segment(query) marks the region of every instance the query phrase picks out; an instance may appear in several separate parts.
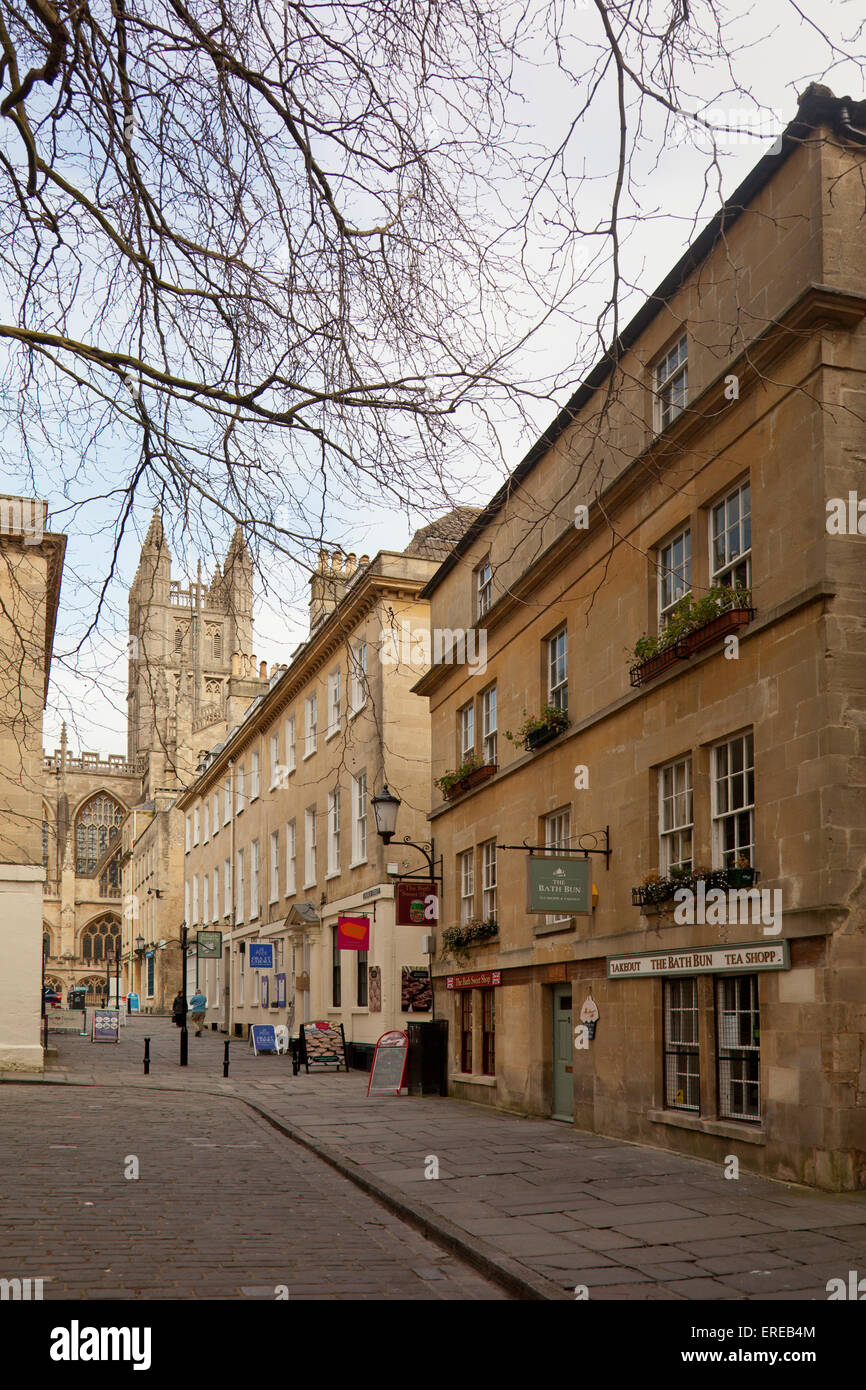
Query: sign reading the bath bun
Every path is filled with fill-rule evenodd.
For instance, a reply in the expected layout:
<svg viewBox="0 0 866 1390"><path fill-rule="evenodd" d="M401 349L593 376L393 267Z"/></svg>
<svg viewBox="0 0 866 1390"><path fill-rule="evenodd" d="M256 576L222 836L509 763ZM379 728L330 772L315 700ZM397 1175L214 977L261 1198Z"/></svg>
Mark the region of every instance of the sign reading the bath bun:
<svg viewBox="0 0 866 1390"><path fill-rule="evenodd" d="M446 989L463 989L493 987L501 985L501 971L494 971L476 972L457 975L450 975L446 977Z"/></svg>
<svg viewBox="0 0 866 1390"><path fill-rule="evenodd" d="M526 859L526 911L531 914L554 913L564 916L573 913L588 913L590 909L590 865L588 859L571 856L539 855L531 854Z"/></svg>
<svg viewBox="0 0 866 1390"><path fill-rule="evenodd" d="M389 1092L399 1095L403 1086L408 1052L408 1034L398 1030L391 1030L380 1037L376 1045L367 1094Z"/></svg>
<svg viewBox="0 0 866 1390"><path fill-rule="evenodd" d="M608 978L631 978L643 976L709 973L733 973L790 968L789 946L787 941L772 943L735 943L719 948L700 948L684 950L647 952L629 956L608 958Z"/></svg>
<svg viewBox="0 0 866 1390"><path fill-rule="evenodd" d="M396 924L400 926L420 925L425 926L438 926L438 898L436 884L432 882L416 881L403 881L395 883Z"/></svg>
<svg viewBox="0 0 866 1390"><path fill-rule="evenodd" d="M339 914L337 921L337 946L339 950L364 951L369 950L370 927L369 917L364 916Z"/></svg>

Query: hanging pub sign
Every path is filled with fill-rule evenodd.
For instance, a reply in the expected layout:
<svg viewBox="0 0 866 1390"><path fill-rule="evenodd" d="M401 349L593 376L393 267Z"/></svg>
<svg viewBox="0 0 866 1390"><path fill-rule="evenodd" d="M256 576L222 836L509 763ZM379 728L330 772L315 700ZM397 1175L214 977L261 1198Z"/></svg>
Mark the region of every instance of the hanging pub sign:
<svg viewBox="0 0 866 1390"><path fill-rule="evenodd" d="M222 959L222 933L218 931L199 931L196 936L197 946L197 954L199 959Z"/></svg>
<svg viewBox="0 0 866 1390"><path fill-rule="evenodd" d="M554 914L562 916L590 912L590 859L571 856L528 855L526 862L526 911L530 914Z"/></svg>
<svg viewBox="0 0 866 1390"><path fill-rule="evenodd" d="M250 942L247 948L249 969L272 969L274 962L273 957L274 949L272 943Z"/></svg>
<svg viewBox="0 0 866 1390"><path fill-rule="evenodd" d="M337 921L337 950L368 951L370 940L370 920L366 916L339 914Z"/></svg>
<svg viewBox="0 0 866 1390"><path fill-rule="evenodd" d="M119 1014L117 1009L96 1008L93 1013L91 1029L91 1042L118 1042L119 1022Z"/></svg>
<svg viewBox="0 0 866 1390"><path fill-rule="evenodd" d="M387 1093L399 1094L403 1088L408 1054L409 1039L405 1031L391 1030L380 1037L376 1045L368 1086L367 1095Z"/></svg>
<svg viewBox="0 0 866 1390"><path fill-rule="evenodd" d="M404 881L395 883L395 919L398 926L419 925L433 927L438 926L438 901L437 886L434 882L416 881Z"/></svg>
<svg viewBox="0 0 866 1390"><path fill-rule="evenodd" d="M299 1060L309 1074L310 1067L329 1066L343 1067L349 1071L343 1024L331 1024L326 1021L313 1021L300 1024Z"/></svg>

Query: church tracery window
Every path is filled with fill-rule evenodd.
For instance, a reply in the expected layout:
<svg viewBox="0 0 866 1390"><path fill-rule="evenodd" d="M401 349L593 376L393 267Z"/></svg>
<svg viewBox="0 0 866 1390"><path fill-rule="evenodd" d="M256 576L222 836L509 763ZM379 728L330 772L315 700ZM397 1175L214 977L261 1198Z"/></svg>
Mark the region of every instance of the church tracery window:
<svg viewBox="0 0 866 1390"><path fill-rule="evenodd" d="M85 876L92 874L98 861L119 833L120 826L125 814L121 806L107 794L97 794L85 803L76 817L76 874Z"/></svg>
<svg viewBox="0 0 866 1390"><path fill-rule="evenodd" d="M86 961L103 961L114 958L115 953L120 949L121 929L119 921L112 917L103 917L89 923L82 933L81 944L81 954Z"/></svg>

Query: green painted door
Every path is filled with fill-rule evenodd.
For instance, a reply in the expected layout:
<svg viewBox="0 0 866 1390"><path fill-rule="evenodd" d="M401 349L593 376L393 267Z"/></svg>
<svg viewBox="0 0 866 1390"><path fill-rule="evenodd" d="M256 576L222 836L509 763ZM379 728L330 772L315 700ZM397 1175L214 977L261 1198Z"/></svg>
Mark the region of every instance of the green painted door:
<svg viewBox="0 0 866 1390"><path fill-rule="evenodd" d="M557 986L553 992L553 1099L552 1118L573 1122L574 1111L573 1088L572 992L570 987Z"/></svg>

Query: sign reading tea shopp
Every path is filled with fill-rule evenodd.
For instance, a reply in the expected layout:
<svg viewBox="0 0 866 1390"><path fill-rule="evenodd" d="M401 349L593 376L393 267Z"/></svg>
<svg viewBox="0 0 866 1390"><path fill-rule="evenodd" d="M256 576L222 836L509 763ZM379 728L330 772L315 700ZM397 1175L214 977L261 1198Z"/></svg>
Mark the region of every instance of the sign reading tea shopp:
<svg viewBox="0 0 866 1390"><path fill-rule="evenodd" d="M701 948L684 950L644 952L629 956L608 958L608 978L631 978L642 976L712 973L735 973L777 969L782 970L790 969L789 945L787 941L772 943L733 943L720 948Z"/></svg>
<svg viewBox="0 0 866 1390"><path fill-rule="evenodd" d="M562 916L590 912L590 864L588 858L579 858L572 856L539 855L531 854L526 859L526 911L530 914L544 914L551 913Z"/></svg>

